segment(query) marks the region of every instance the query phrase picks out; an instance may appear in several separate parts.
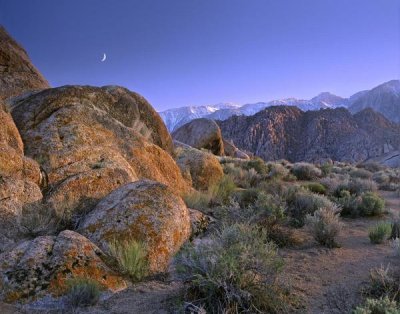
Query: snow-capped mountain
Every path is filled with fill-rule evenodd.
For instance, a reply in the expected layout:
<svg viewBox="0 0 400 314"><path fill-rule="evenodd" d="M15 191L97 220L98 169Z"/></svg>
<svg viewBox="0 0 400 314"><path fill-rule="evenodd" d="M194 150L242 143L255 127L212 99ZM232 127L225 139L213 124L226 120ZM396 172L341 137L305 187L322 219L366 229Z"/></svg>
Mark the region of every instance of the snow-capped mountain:
<svg viewBox="0 0 400 314"><path fill-rule="evenodd" d="M376 111L381 113L387 118L395 122L400 123L400 80L392 80L376 87L369 91L364 92L349 105L349 110L352 112L357 112L369 107Z"/></svg>
<svg viewBox="0 0 400 314"><path fill-rule="evenodd" d="M185 107L166 110L159 113L166 124L167 128L171 131L194 119L204 117L216 120L225 120L234 115L240 115L251 116L268 107L275 106L295 106L304 111L316 110L330 108L347 107L353 112L357 112L367 107L371 107L376 111L380 112L390 119L396 122L400 122L400 81L394 80L383 84L369 91L368 90L359 92L348 98L344 98L327 92L324 92L308 100L293 98L246 104L241 106L233 103L222 103L214 105Z"/></svg>
<svg viewBox="0 0 400 314"><path fill-rule="evenodd" d="M220 103L215 105L197 106L188 106L179 108L175 108L166 110L159 113L164 122L169 130L172 131L177 128L194 119L201 118L213 113L222 110L238 109L241 106L231 103ZM217 117L213 119L218 119Z"/></svg>

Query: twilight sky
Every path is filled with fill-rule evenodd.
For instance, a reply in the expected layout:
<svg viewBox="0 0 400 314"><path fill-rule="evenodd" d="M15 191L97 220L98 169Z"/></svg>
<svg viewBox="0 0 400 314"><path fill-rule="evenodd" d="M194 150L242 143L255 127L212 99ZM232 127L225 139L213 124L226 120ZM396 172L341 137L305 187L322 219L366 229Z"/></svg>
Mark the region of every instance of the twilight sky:
<svg viewBox="0 0 400 314"><path fill-rule="evenodd" d="M122 85L143 95L159 110L188 105L199 105L226 102L248 103L289 97L310 98L325 90L343 96L349 96L358 91L371 88L388 80L400 78L400 0L394 0L28 0L0 0L0 21L14 38L24 46L34 63L54 87L69 84L110 85ZM103 52L107 53L107 62L100 62Z"/></svg>

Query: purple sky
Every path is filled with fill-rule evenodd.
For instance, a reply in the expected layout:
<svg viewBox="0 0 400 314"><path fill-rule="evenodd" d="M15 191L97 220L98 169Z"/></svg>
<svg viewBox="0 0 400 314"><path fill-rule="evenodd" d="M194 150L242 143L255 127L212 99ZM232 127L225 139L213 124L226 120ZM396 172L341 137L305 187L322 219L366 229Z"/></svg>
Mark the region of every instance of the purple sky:
<svg viewBox="0 0 400 314"><path fill-rule="evenodd" d="M358 91L371 88L386 81L400 78L400 0L147 0L0 0L0 22L26 48L34 63L53 86L68 84L106 85L111 84L124 86L143 95L159 110L187 105L199 105L230 101L240 103L255 102L287 97L310 98L325 90L343 96L348 96ZM104 51L108 57L105 63L99 62Z"/></svg>

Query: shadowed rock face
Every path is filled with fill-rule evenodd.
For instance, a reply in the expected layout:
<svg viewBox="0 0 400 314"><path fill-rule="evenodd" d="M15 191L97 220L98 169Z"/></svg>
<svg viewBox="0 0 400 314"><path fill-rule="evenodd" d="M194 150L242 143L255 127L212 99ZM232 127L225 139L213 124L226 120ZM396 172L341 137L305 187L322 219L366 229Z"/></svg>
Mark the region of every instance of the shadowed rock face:
<svg viewBox="0 0 400 314"><path fill-rule="evenodd" d="M216 122L210 119L200 118L202 119L196 119L182 126L178 129L172 133L173 138L178 141L186 144L198 149L205 149L210 150L213 154L218 155L224 155L224 146L222 138L221 131Z"/></svg>
<svg viewBox="0 0 400 314"><path fill-rule="evenodd" d="M139 95L120 87L110 87L66 86L47 90L14 101L11 105L13 117L18 127L25 145L25 153L39 162L48 174L48 187L45 194L45 203L54 209L58 215L67 216L89 210L102 198L121 185L143 178L152 179L169 185L184 194L188 187L182 177L178 167L168 152L172 147L172 140L165 126L153 108Z"/></svg>
<svg viewBox="0 0 400 314"><path fill-rule="evenodd" d="M1 25L0 27L0 100L19 95L28 91L45 89L49 87L48 83L33 65L30 60L26 52L6 31Z"/></svg>
<svg viewBox="0 0 400 314"><path fill-rule="evenodd" d="M382 155L387 150L396 150L400 145L400 126L389 121L380 114L368 109L352 116L349 111L343 108L304 112L295 107L279 106L266 109L253 116L247 117L241 116L233 117L225 121L219 121L223 136L226 140L232 140L237 147L261 157L266 160L287 159L294 162L301 161L320 162L327 159L342 161L359 162Z"/></svg>

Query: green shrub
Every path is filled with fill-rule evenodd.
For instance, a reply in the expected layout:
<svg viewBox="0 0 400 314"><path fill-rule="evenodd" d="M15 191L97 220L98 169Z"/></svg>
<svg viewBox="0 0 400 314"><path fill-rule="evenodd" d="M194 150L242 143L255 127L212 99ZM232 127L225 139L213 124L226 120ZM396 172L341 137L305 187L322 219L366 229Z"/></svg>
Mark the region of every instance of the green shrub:
<svg viewBox="0 0 400 314"><path fill-rule="evenodd" d="M340 209L335 204L331 207L325 207L318 209L320 210L315 211L313 215L307 215L306 219L306 223L313 236L316 241L322 245L326 246L330 248L338 247L336 239L342 227L342 223L339 221L339 217Z"/></svg>
<svg viewBox="0 0 400 314"><path fill-rule="evenodd" d="M176 258L176 268L179 278L186 282L188 286L186 298L196 305L203 306L209 313L260 313L282 313L287 305L287 297L279 284L279 274L283 265L282 259L278 256L275 244L267 241L267 234L262 229L245 224L236 224L226 227L212 236L210 240L201 242L196 245L190 244L183 248Z"/></svg>
<svg viewBox="0 0 400 314"><path fill-rule="evenodd" d="M296 163L294 164L292 169L291 170L294 175L300 180L313 180L318 178L322 176L322 171L318 168L312 164L303 162L299 162L301 163Z"/></svg>
<svg viewBox="0 0 400 314"><path fill-rule="evenodd" d="M314 182L306 185L305 186L307 189L314 193L321 194L325 195L327 192L327 190L325 186L319 183L315 182Z"/></svg>
<svg viewBox="0 0 400 314"><path fill-rule="evenodd" d="M243 163L243 168L247 170L254 169L258 174L263 175L267 175L268 173L268 168L265 162L260 158L254 158Z"/></svg>
<svg viewBox="0 0 400 314"><path fill-rule="evenodd" d="M389 237L390 233L391 233L392 227L390 223L386 222L381 222L372 227L369 231L369 236L371 243L376 244L380 244Z"/></svg>
<svg viewBox="0 0 400 314"><path fill-rule="evenodd" d="M67 289L66 300L67 304L72 307L82 307L91 306L95 305L98 301L100 296L100 285L95 281L91 279L87 278L75 278L67 281L68 291Z"/></svg>
<svg viewBox="0 0 400 314"><path fill-rule="evenodd" d="M338 198L336 198L335 202L340 205L342 209L341 214L342 216L346 216L357 217L361 215L360 211L361 197L359 196L354 195L350 194L350 192L346 190L342 190L340 193Z"/></svg>
<svg viewBox="0 0 400 314"><path fill-rule="evenodd" d="M132 281L139 281L146 276L148 267L147 256L146 250L144 244L133 239L127 241L120 241L114 240L109 243L109 249L111 256L115 259L118 264L120 271L131 278Z"/></svg>
<svg viewBox="0 0 400 314"><path fill-rule="evenodd" d="M392 301L387 297L383 297L385 298L377 299L367 299L365 304L362 306L357 307L354 311L354 314L400 314L400 311L399 306L396 301Z"/></svg>
<svg viewBox="0 0 400 314"><path fill-rule="evenodd" d="M325 207L333 207L334 205L329 199L322 195L315 194L311 192L303 190L298 190L300 191L289 192L286 200L288 205L288 212L292 219L292 223L296 226L300 227L304 225L304 220L307 214L312 214L319 209Z"/></svg>
<svg viewBox="0 0 400 314"><path fill-rule="evenodd" d="M229 200L231 196L236 189L236 186L231 177L227 176L223 176L219 183L211 187L210 186L209 192L211 195L211 201L215 204L226 204Z"/></svg>
<svg viewBox="0 0 400 314"><path fill-rule="evenodd" d="M376 194L371 192L367 192L361 196L361 202L359 206L359 210L361 215L364 216L375 216L380 215L384 213L385 203L384 199L383 199Z"/></svg>

